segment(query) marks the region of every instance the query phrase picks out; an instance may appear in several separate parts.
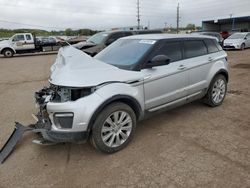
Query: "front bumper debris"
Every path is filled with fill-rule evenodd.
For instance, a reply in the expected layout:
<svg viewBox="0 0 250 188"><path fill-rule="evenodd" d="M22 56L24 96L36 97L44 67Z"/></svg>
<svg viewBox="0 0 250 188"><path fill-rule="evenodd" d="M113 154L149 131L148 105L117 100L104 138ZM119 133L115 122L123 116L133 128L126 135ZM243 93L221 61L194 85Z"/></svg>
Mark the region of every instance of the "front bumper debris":
<svg viewBox="0 0 250 188"><path fill-rule="evenodd" d="M0 151L0 163L3 163L11 153L14 149L19 140L21 139L23 134L27 131L32 131L34 129L34 125L24 126L23 125L17 122L16 123L15 128L11 135Z"/></svg>
<svg viewBox="0 0 250 188"><path fill-rule="evenodd" d="M43 123L42 123L38 121L36 124L31 124L27 126L25 126L17 122L16 122L14 131L13 132L0 151L0 164L2 164L9 156L15 148L18 142L22 137L25 132L30 131L35 132L33 133L38 133L42 136L41 139L33 140L33 144L34 143L41 145L53 145L57 143L63 143L67 142L76 143L85 143L88 138L89 134L90 133L86 131L82 132L56 132L45 128Z"/></svg>

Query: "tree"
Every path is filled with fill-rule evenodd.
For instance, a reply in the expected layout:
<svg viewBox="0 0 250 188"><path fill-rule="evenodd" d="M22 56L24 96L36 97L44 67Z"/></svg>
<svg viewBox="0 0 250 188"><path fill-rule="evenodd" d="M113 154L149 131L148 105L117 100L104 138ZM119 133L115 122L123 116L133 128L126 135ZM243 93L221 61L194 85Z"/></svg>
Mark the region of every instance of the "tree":
<svg viewBox="0 0 250 188"><path fill-rule="evenodd" d="M194 30L195 28L195 24L189 23L188 25L187 23L186 29L190 30Z"/></svg>
<svg viewBox="0 0 250 188"><path fill-rule="evenodd" d="M72 36L73 34L73 33L72 29L69 28L65 30L65 34L68 36Z"/></svg>

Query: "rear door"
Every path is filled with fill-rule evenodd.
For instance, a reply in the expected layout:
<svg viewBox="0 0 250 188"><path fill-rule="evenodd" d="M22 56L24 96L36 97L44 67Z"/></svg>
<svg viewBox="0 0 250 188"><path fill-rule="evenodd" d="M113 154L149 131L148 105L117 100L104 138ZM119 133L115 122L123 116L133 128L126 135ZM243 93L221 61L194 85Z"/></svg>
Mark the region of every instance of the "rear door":
<svg viewBox="0 0 250 188"><path fill-rule="evenodd" d="M30 34L25 34L25 41L23 46L25 50L26 48L27 50L30 49L34 49L35 48L34 39L33 41L33 36Z"/></svg>
<svg viewBox="0 0 250 188"><path fill-rule="evenodd" d="M192 39L183 42L184 52L185 63L188 67L189 68L188 73L188 82L187 94L193 96L201 94L202 91L208 86L207 79L208 74L211 67L214 61L216 55L216 51L218 51L217 47L214 53L208 54L208 49L204 39ZM212 45L211 42L215 41L216 43L215 39L213 39L206 42L210 45Z"/></svg>
<svg viewBox="0 0 250 188"><path fill-rule="evenodd" d="M185 88L187 87L188 82L187 77L187 73L185 70L185 65L183 65L182 56L182 49L180 41L165 41L167 40L161 42L159 46L155 47L149 57L147 61L151 59L157 55L167 55L170 59L170 64L156 67L143 69L142 71L144 75L144 82L145 108L150 111L163 105L167 105L167 104L183 98L186 96L186 92Z"/></svg>

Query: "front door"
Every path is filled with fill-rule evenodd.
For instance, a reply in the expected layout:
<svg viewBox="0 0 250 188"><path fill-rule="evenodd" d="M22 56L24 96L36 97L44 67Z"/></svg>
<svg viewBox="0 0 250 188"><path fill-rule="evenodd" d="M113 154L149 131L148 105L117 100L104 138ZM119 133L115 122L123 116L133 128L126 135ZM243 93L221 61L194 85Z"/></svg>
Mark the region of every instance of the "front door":
<svg viewBox="0 0 250 188"><path fill-rule="evenodd" d="M188 82L187 78L186 65L183 64L182 57L182 53L181 42L175 41L170 42L166 41L162 41L160 45L153 51L149 58L150 59L157 55L164 55L168 56L170 60L170 64L151 68L143 69L142 72L144 75L144 84L145 106L146 110L157 108L163 105L167 105L169 103L174 102L179 99L184 99L186 96L186 89Z"/></svg>

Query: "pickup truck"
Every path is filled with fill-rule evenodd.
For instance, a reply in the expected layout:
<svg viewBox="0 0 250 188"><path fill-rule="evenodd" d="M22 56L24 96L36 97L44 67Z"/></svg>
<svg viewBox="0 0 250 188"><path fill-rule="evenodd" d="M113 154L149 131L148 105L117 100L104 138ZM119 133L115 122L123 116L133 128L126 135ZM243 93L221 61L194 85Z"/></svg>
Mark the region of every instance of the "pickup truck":
<svg viewBox="0 0 250 188"><path fill-rule="evenodd" d="M6 40L0 41L0 54L4 55L4 57L11 57L15 54L29 53L34 52L53 51L58 50L60 46L60 44L53 38L51 38L50 42L43 42L43 40L40 40L30 33L17 33L10 38Z"/></svg>

